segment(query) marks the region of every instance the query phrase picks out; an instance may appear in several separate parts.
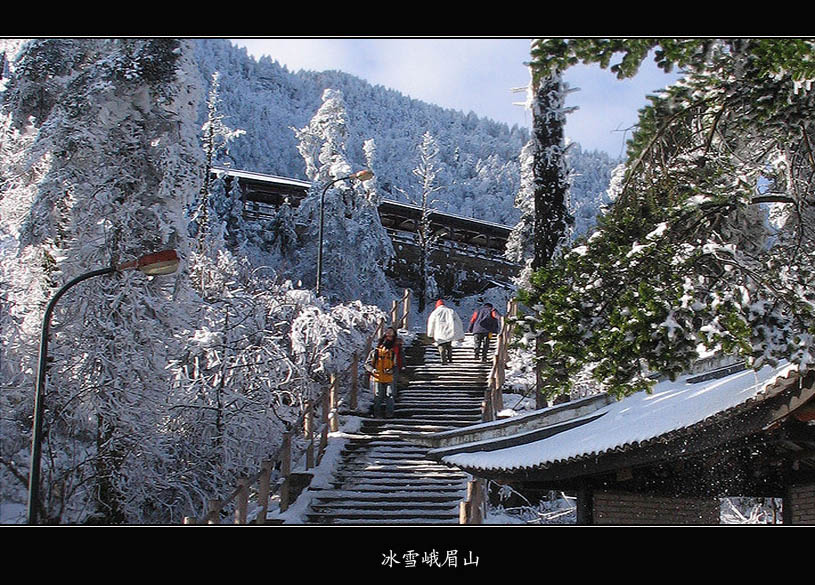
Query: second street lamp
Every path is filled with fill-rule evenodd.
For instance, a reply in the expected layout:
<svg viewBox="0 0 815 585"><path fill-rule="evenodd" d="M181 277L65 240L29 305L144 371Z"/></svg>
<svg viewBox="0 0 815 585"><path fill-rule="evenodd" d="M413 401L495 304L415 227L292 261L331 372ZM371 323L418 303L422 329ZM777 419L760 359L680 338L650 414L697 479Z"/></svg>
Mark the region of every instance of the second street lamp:
<svg viewBox="0 0 815 585"><path fill-rule="evenodd" d="M328 189L334 184L343 180L354 180L365 181L371 179L374 175L372 171L366 169L350 175L336 179L327 183L322 190L320 200L319 225L318 237L317 268L316 286L315 291L317 297L321 296L322 270L323 231L324 227L324 210L325 196Z"/></svg>
<svg viewBox="0 0 815 585"><path fill-rule="evenodd" d="M40 486L40 471L43 413L43 401L45 390L48 341L51 318L57 302L70 288L81 282L97 276L110 274L135 268L148 275L156 275L169 274L177 270L179 263L179 257L173 249L146 255L127 263L91 271L76 277L61 287L50 300L44 313L41 331L38 368L35 389L34 414L28 493L28 524L36 524L40 506L39 492Z"/></svg>

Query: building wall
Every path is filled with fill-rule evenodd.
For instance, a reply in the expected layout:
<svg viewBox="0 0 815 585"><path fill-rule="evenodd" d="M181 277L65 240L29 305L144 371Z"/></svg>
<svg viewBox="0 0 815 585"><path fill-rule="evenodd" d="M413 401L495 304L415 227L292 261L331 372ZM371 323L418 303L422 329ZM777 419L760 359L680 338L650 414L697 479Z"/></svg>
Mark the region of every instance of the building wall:
<svg viewBox="0 0 815 585"><path fill-rule="evenodd" d="M479 250L474 247L454 247L448 244L435 246L430 255L430 263L442 297L454 297L470 295L480 292L489 287L491 281L508 283L520 273L518 266L500 257L498 253L493 251ZM396 258L389 271L389 276L393 277L400 288L409 288L415 291L420 261L420 250L417 246L400 237L394 237L391 232Z"/></svg>
<svg viewBox="0 0 815 585"><path fill-rule="evenodd" d="M786 501L788 509L784 510L785 518L789 513L789 523L795 525L815 525L815 483L810 484L806 484L790 486L788 499Z"/></svg>
<svg viewBox="0 0 815 585"><path fill-rule="evenodd" d="M655 496L625 492L599 491L594 493L593 504L593 524L624 525L690 525L694 524L711 525L719 523L720 511L718 498L682 498Z"/></svg>

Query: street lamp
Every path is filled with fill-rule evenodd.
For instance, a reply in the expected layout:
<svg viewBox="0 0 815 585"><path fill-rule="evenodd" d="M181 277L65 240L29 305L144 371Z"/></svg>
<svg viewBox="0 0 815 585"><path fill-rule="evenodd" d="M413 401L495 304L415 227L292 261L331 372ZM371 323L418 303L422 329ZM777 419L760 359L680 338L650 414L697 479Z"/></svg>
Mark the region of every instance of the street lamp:
<svg viewBox="0 0 815 585"><path fill-rule="evenodd" d="M51 317L58 299L70 288L83 281L94 277L133 269L137 269L148 275L170 274L178 270L179 258L175 250L167 250L146 255L127 263L91 271L78 276L67 283L56 292L47 305L42 322L38 369L35 390L34 414L28 495L28 524L36 524L40 506L39 495L43 407L45 385L48 338Z"/></svg>
<svg viewBox="0 0 815 585"><path fill-rule="evenodd" d="M371 179L374 175L372 171L366 169L350 175L333 180L326 184L322 191L320 201L319 226L317 264L316 297L319 297L321 293L322 269L323 228L324 226L324 202L326 193L329 187L340 181L349 179L354 180L365 181Z"/></svg>

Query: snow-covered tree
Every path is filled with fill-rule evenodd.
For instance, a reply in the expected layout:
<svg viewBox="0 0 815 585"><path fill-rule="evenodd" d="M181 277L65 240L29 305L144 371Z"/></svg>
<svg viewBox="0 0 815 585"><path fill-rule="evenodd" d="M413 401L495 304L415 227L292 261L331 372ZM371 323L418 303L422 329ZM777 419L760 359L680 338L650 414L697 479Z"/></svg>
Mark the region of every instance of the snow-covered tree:
<svg viewBox="0 0 815 585"><path fill-rule="evenodd" d="M210 230L209 221L211 204L210 199L215 178L212 173L213 167L219 156L228 156L229 143L245 133L243 129L233 130L224 123L224 114L220 112L220 72L215 72L212 76L207 103L207 119L202 128L202 140L206 158L205 173L201 187L194 217L198 233L199 250L203 250L204 242Z"/></svg>
<svg viewBox="0 0 815 585"><path fill-rule="evenodd" d="M417 311L423 312L427 301L438 297L438 290L433 273L433 268L430 262L430 256L438 236L432 232L431 215L435 201L433 194L441 190L442 186L436 183L440 170L438 166L439 147L437 141L430 132L426 132L423 136L418 148L419 162L412 172L419 182L417 195L413 193L412 202L421 208L421 217L417 232L417 244L419 248L419 254L418 281L416 294L417 300Z"/></svg>
<svg viewBox="0 0 815 585"><path fill-rule="evenodd" d="M341 92L329 89L323 93L323 103L307 126L295 131L299 144L298 148L306 164L307 174L314 186L297 210L297 222L306 227L300 241L297 262L298 277L306 283L314 282L321 208L324 216L323 241L323 290L328 298L344 301L359 299L366 303L387 305L394 296L384 272L394 256L392 244L379 219L378 210L372 199L364 193L367 181L351 180L352 169L346 157L347 118ZM370 142L367 151L372 152Z"/></svg>
<svg viewBox="0 0 815 585"><path fill-rule="evenodd" d="M532 70L532 78L528 90L528 105L533 117L533 137L522 152L522 177L521 188L516 196L516 205L521 212L521 219L514 229L507 246L509 256L524 265L518 282L529 283L529 273L549 265L568 241L569 207L569 176L564 133L565 117L569 110L565 106L565 99L568 89L559 70L555 68ZM540 358L546 340L541 336L536 336L537 386L539 390L545 386ZM543 394L539 391L537 395L538 406L543 406ZM529 294L522 290L522 299L528 301ZM532 55L536 50L536 43L532 42Z"/></svg>
<svg viewBox="0 0 815 585"><path fill-rule="evenodd" d="M591 362L595 377L617 395L651 387L650 371L676 376L702 353L716 351L743 356L753 367L787 358L806 367L815 356L812 333L815 322L812 211L815 194L812 149L814 97L810 84L815 77L815 41L803 39L663 39L554 41L541 54L541 59L568 64L582 59L608 65L613 53L623 52L623 59L611 69L629 76L652 48L661 66L679 65L687 76L641 112L639 127L630 144L625 180L609 213L601 220L600 229L568 253L558 265L535 274L537 314L530 321L530 332L547 335L550 351L545 360L552 393L563 391L579 368ZM786 220L777 222L766 206L773 205Z"/></svg>
<svg viewBox="0 0 815 585"><path fill-rule="evenodd" d="M520 159L521 178L520 187L515 197L515 205L521 214L507 245L507 254L509 258L526 265L519 281L528 281L529 271L547 265L569 238L568 227L571 223L569 190L571 177L569 168L568 151L564 133L565 117L572 109L565 107L565 98L569 91L568 85L563 82L561 74L556 68L548 71L532 69L532 78L527 90L527 107L533 114L533 137L521 150ZM532 55L536 50L536 43L532 42Z"/></svg>
<svg viewBox="0 0 815 585"><path fill-rule="evenodd" d="M520 213L519 221L513 228L507 241L505 254L508 259L522 266L517 282L520 286L528 288L532 262L534 255L534 194L533 155L535 143L531 141L525 145L520 154L520 163L521 177L520 188L515 197L515 205Z"/></svg>
<svg viewBox="0 0 815 585"><path fill-rule="evenodd" d="M34 387L30 359L23 359L19 350L32 348L44 301L60 285L86 271L115 264L158 249L175 248L186 255L183 209L200 183L200 160L191 127L200 88L188 44L170 39L83 40L53 39L24 43L14 60L13 71L3 94L3 220L6 305L20 340L2 348L14 402L8 412L17 428L3 428L4 452L16 460L21 457L19 437L27 437L31 403L23 388ZM139 517L151 505L143 493L157 477L162 457L155 439L169 383L165 368L175 324L172 277L149 279L140 274L123 273L85 281L58 303L52 322L43 448L43 515L48 520L118 522Z"/></svg>

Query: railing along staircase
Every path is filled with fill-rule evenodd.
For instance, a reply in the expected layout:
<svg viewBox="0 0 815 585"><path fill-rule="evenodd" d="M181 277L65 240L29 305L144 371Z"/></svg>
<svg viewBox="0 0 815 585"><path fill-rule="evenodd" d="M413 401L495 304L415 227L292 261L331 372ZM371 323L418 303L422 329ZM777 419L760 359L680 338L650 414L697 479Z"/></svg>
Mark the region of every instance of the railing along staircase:
<svg viewBox="0 0 815 585"><path fill-rule="evenodd" d="M485 483L456 468L440 464L426 457L428 447L418 444L417 435L437 433L495 419L502 406L501 396L510 330L510 319L504 319L503 331L490 342L495 355L491 364L475 360L472 342L453 349L453 362L442 366L436 347L427 339L409 349L409 361L406 371L408 382L400 385L393 418L365 418L358 434L349 438L329 488L312 490L307 520L316 524L476 524L485 519L487 502ZM514 315L514 304L510 304L507 314Z"/></svg>
<svg viewBox="0 0 815 585"><path fill-rule="evenodd" d="M375 340L383 334L387 322L383 318L376 329L367 339L365 348L360 352L355 352L349 370L339 375L332 374L328 385L317 400L308 400L303 412L284 435L281 446L261 465L261 469L253 475L239 480L234 490L223 499L209 501L207 513L201 518L185 517L184 524L220 524L228 509L233 509L233 523L238 524L248 524L250 504L254 499L253 523L265 525L271 497L275 495L279 497L280 511L284 513L293 502L309 477L308 471L320 463L327 445L329 432L336 432L339 428L339 407L346 405L351 412L358 408L360 371L359 364L360 356L366 356ZM400 299L393 301L390 318L391 326L407 329L410 306L410 291L405 289ZM292 468L294 439L297 434L302 434L306 441L303 472L295 472ZM279 479L273 486L272 479L275 469L279 470ZM322 415L317 416L318 407Z"/></svg>
<svg viewBox="0 0 815 585"><path fill-rule="evenodd" d="M363 419L359 432L349 436L329 488L310 488L311 503L305 517L308 523L323 524L476 524L482 522L486 514L486 483L456 469L425 458L428 448L410 441L418 434L431 434L495 419L502 407L501 394L510 335L510 319L505 318L501 333L490 341L494 356L491 364L475 360L471 343L453 349L453 364L442 365L436 347L427 339L409 348L405 384L400 383L393 417L385 419L369 417ZM207 514L201 519L187 518L184 523L217 524L230 506L234 507L233 522L239 525L249 522L250 500L256 500L253 523L265 524L270 498L277 493L281 512L286 511L303 488L302 482L309 470L320 463L328 441L328 433L337 431L339 407L347 402L350 411L358 409L359 355L366 355L374 341L382 335L386 324L384 319L368 340L364 353L356 355L349 371L343 376L334 376L318 401L309 404L302 415L285 435L282 445L255 475L241 480L226 498L210 502ZM393 303L390 318L391 326L408 329L410 293L405 289L403 296ZM296 432L306 437L305 472L293 472L292 467L292 448ZM279 469L279 479L274 486L271 480L274 469ZM515 314L514 303L509 303L507 316ZM317 406L322 406L318 425L315 419Z"/></svg>

